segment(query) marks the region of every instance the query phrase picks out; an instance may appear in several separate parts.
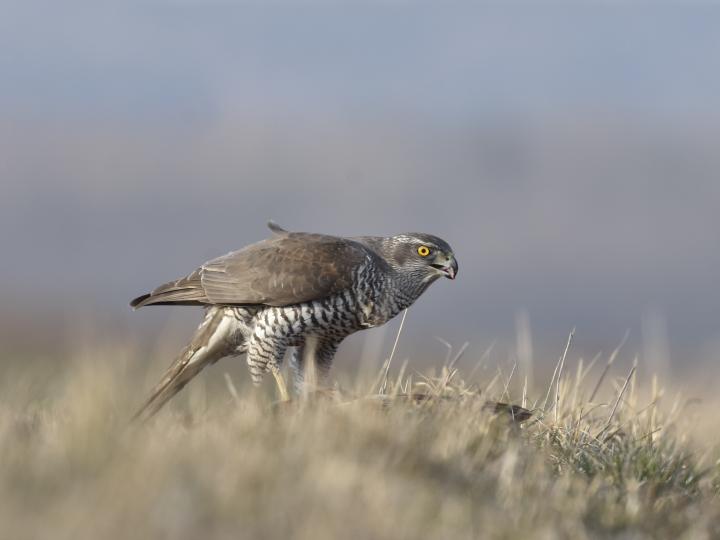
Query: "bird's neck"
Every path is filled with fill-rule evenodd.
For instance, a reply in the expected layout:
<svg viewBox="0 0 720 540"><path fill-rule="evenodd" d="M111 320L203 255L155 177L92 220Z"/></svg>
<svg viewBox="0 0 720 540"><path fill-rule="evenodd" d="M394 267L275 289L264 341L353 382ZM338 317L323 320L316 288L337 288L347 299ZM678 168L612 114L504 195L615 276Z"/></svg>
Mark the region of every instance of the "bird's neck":
<svg viewBox="0 0 720 540"><path fill-rule="evenodd" d="M401 309L407 308L436 280L438 276L429 276L424 272L420 270L416 272L400 271L395 270L391 279L393 283L391 288Z"/></svg>

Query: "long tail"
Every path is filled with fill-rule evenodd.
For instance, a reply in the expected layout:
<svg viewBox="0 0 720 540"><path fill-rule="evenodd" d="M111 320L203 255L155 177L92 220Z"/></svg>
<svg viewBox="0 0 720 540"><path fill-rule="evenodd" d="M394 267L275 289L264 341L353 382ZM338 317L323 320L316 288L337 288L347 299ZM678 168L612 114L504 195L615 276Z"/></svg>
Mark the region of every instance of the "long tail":
<svg viewBox="0 0 720 540"><path fill-rule="evenodd" d="M193 378L205 367L228 355L233 351L228 338L231 331L230 322L224 315L223 308L210 308L203 322L198 328L191 341L169 367L158 384L154 388L150 396L132 418L133 421L140 419L147 420L156 413Z"/></svg>

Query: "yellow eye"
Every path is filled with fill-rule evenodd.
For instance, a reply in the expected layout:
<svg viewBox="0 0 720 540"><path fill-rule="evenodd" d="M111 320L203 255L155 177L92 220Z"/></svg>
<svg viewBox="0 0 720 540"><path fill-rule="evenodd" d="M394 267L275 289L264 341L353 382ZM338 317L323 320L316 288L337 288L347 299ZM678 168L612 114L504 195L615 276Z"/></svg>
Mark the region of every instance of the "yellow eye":
<svg viewBox="0 0 720 540"><path fill-rule="evenodd" d="M425 257L429 255L430 253L430 249L426 246L420 246L417 251L418 253L421 257Z"/></svg>

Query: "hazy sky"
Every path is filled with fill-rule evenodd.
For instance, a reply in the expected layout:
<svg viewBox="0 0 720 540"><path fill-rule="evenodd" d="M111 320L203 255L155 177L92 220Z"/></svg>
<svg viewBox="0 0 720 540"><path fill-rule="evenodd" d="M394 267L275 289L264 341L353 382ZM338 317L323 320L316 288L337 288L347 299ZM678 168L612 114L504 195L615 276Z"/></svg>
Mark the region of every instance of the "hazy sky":
<svg viewBox="0 0 720 540"><path fill-rule="evenodd" d="M518 311L528 310L537 345L561 346L567 330L578 325L579 347L608 349L631 327L636 350L642 353L642 318L666 324L675 362L714 358L720 346L720 8L710 5L527 3L412 7L400 2L353 5L255 6L227 3L163 2L117 6L107 3L77 9L10 2L0 17L0 221L2 300L31 313L84 306L125 318L128 299L160 283L187 273L204 260L266 236L264 222L271 217L288 228L351 235L424 230L445 237L454 247L461 265L458 281L437 283L412 312L407 343L423 348L428 332L484 349L494 337L511 341ZM168 317L166 309L131 315L138 325Z"/></svg>

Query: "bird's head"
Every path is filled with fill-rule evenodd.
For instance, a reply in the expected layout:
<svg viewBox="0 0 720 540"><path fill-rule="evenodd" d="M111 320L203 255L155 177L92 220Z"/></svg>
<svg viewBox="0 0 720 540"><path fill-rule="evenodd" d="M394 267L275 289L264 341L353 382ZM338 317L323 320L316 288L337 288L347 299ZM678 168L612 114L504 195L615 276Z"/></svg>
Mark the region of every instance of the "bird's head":
<svg viewBox="0 0 720 540"><path fill-rule="evenodd" d="M422 276L423 281L428 282L443 276L454 280L458 271L458 264L452 249L448 243L435 236L422 233L406 233L384 239L382 252L387 261L396 269L403 272Z"/></svg>

